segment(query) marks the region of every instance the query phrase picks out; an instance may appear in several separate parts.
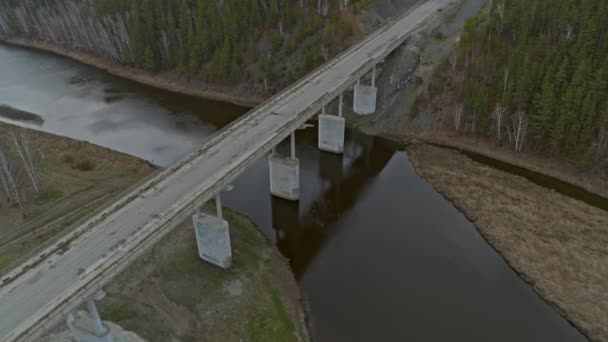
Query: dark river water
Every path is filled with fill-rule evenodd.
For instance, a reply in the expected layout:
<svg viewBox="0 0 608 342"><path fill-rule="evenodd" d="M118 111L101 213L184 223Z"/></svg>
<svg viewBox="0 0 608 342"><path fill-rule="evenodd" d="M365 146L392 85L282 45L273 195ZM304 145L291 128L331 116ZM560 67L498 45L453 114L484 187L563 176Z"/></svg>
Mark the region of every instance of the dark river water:
<svg viewBox="0 0 608 342"><path fill-rule="evenodd" d="M537 296L484 240L468 220L414 171L404 151L384 140L348 130L344 156L321 153L316 147L316 128L310 128L297 134L297 152L301 162L301 201L294 203L270 198L267 161L262 159L238 179L233 190L225 195L225 204L251 217L289 259L310 307L314 339L321 341L585 341L573 327ZM41 115L45 121L41 125L2 120L91 142L146 159L163 166L169 165L206 141L216 131L244 113L244 108L175 94L135 84L52 55L0 45L0 103Z"/></svg>

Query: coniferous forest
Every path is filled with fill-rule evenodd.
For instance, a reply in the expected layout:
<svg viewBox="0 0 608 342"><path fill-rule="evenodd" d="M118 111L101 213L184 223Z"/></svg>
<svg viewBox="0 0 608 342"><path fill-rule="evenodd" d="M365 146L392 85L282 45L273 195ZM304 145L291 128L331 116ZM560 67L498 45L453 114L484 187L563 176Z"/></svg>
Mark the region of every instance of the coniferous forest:
<svg viewBox="0 0 608 342"><path fill-rule="evenodd" d="M252 79L267 92L270 82L277 88L295 80L347 47L357 27L352 22L352 15L368 5L368 0L126 0L0 0L0 36L19 37L47 42L109 58L115 62L144 68L154 72L175 71L190 79L200 79L233 83Z"/></svg>
<svg viewBox="0 0 608 342"><path fill-rule="evenodd" d="M576 161L582 166L606 166L608 155L608 7L606 0L498 0L467 22L457 50L444 65L434 85L434 91L444 91L447 84L456 98L447 115L447 121L451 129L492 136L501 144L510 145L517 151L529 149L546 154L559 155Z"/></svg>

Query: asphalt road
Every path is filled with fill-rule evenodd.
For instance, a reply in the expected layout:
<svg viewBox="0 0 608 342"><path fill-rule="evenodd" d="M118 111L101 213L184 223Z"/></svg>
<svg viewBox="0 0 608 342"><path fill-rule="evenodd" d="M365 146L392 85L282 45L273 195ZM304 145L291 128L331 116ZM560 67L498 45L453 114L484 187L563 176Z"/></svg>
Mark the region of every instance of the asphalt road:
<svg viewBox="0 0 608 342"><path fill-rule="evenodd" d="M80 289L91 284L93 274L98 272L108 274L110 261L120 257L136 246L146 236L152 236L167 228L171 229L175 224L165 222L172 217L187 218L186 214L202 202L211 198L216 191L235 178L258 158L265 155L276 144L317 113L320 106L328 102L352 83L376 61L380 60L401 43L414 28L439 8L447 4L448 0L429 0L340 57L285 91L282 95L255 109L234 124L221 131L190 160L170 174L153 187L101 221L72 242L68 250L61 250L45 257L44 261L0 289L0 341L24 340L24 334L28 329L39 328L53 314L54 323L64 315L55 309L67 301L78 305L82 300ZM97 281L97 286L102 286L112 277L107 277L102 281Z"/></svg>

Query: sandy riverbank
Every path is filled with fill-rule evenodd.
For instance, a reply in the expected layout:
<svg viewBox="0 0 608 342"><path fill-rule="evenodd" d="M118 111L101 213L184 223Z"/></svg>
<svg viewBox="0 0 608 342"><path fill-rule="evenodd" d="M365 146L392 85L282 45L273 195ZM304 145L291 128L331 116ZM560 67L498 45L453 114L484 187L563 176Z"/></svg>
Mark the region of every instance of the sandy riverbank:
<svg viewBox="0 0 608 342"><path fill-rule="evenodd" d="M608 341L608 233L608 213L584 203L531 183L524 179L475 162L456 151L423 144L413 144L408 147L408 154L418 173L429 182L471 220L486 239L524 279L534 288L536 292L593 341Z"/></svg>

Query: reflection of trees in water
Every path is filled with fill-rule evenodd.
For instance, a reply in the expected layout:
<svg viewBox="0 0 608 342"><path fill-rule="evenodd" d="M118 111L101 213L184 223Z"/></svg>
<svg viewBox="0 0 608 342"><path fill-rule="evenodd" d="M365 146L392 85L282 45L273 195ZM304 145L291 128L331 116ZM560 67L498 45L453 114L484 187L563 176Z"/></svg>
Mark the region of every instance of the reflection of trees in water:
<svg viewBox="0 0 608 342"><path fill-rule="evenodd" d="M364 136L357 139L350 140L345 147L345 156L326 153L321 153L319 160L319 175L323 182L321 195L315 201L312 206L307 212L300 215L298 202L291 202L275 198L272 199L272 210L273 226L276 232L276 239L279 250L289 259L294 272L297 278L304 274L307 268L329 238L333 235L336 222L353 208L367 186L386 166L396 151L384 141L377 138ZM343 166L344 160L353 160L350 165Z"/></svg>

